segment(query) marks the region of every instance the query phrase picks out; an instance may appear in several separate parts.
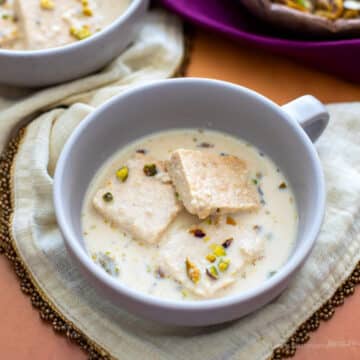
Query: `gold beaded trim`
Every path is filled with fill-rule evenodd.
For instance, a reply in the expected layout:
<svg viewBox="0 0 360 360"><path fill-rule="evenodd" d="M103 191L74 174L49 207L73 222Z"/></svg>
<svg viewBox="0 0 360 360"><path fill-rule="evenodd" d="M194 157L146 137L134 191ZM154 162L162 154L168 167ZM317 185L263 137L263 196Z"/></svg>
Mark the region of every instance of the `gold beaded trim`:
<svg viewBox="0 0 360 360"><path fill-rule="evenodd" d="M306 343L310 338L310 334L319 328L321 321L328 321L334 314L337 307L343 305L346 297L348 297L354 294L356 285L360 284L360 261L351 274L344 283L340 286L329 300L307 320L303 323L291 337L287 341L284 345L275 349L270 360L280 360L294 356L298 347Z"/></svg>

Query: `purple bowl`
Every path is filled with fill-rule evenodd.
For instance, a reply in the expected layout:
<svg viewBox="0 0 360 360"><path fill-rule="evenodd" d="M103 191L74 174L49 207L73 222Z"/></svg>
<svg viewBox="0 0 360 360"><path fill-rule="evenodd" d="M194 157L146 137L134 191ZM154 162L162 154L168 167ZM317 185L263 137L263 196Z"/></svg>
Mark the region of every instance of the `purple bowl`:
<svg viewBox="0 0 360 360"><path fill-rule="evenodd" d="M309 40L298 38L285 38L255 18L239 5L237 0L161 0L164 5L195 24L223 33L243 43L248 44L282 55L293 58L302 63L313 66L323 71L325 71L355 82L360 82L360 68L358 64L360 59L360 39L315 40Z"/></svg>

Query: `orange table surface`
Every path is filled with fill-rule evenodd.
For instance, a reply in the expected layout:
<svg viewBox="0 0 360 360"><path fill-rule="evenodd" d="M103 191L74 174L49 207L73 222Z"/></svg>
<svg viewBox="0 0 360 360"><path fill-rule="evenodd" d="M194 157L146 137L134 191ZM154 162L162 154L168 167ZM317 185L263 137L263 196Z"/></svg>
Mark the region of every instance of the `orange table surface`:
<svg viewBox="0 0 360 360"><path fill-rule="evenodd" d="M276 102L282 104L304 94L313 94L324 102L340 102L360 100L360 86L311 69L289 60L243 46L217 35L199 30L195 38L188 76L206 77L226 80L249 87L267 96ZM0 338L0 359L22 359L51 360L86 359L85 354L77 347L64 338L54 333L49 325L42 322L37 311L33 309L28 298L20 290L18 279L4 257L0 255L0 303L1 315ZM360 289L357 289L352 297L347 299L344 306L337 308L335 315L329 322L322 324L319 330L312 334L310 341L298 350L294 360L324 359L331 360L360 360L360 320Z"/></svg>

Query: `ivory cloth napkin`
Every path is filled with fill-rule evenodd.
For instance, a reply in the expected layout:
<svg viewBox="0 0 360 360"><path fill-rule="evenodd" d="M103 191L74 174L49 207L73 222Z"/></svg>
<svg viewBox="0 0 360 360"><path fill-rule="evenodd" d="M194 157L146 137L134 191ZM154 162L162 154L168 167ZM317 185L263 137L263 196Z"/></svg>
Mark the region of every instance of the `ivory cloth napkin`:
<svg viewBox="0 0 360 360"><path fill-rule="evenodd" d="M132 86L145 82L172 76L181 62L183 54L183 43L181 26L176 19L160 12L154 12L147 17L138 40L111 65L101 73L69 84L37 93L20 101L3 101L0 116L0 143L2 148L11 130L23 119L41 112L27 128L13 165L12 184L14 210L11 231L17 250L38 286L63 316L75 325L92 340L118 359L177 360L190 360L264 359L270 356L274 348L283 344L294 331L328 299L348 276L360 259L360 211L360 145L358 139L360 131L360 103L330 105L331 122L317 146L325 173L327 185L327 209L323 229L310 258L285 292L273 302L260 310L242 319L228 324L203 328L177 328L146 321L124 311L103 299L83 278L68 257L56 222L52 200L53 172L62 147L74 128L97 106L106 100Z"/></svg>

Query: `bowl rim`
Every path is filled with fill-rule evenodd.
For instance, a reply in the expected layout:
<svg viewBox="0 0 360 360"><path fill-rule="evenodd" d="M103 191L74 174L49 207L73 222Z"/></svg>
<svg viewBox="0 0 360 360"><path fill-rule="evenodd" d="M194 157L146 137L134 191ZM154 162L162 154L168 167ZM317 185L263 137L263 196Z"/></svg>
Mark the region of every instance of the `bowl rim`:
<svg viewBox="0 0 360 360"><path fill-rule="evenodd" d="M92 42L94 42L106 36L127 21L136 11L142 4L147 2L147 0L130 0L130 5L126 8L125 12L103 29L100 31L85 39L61 46L49 48L34 50L20 50L4 49L0 48L0 57L29 58L34 58L44 56L56 56L62 53L68 53L74 50L86 47Z"/></svg>
<svg viewBox="0 0 360 360"><path fill-rule="evenodd" d="M324 218L326 197L324 176L318 155L312 142L296 121L292 119L276 104L264 96L248 88L223 81L203 78L180 78L176 79L161 80L135 87L111 99L97 109L81 122L71 135L64 147L58 160L54 177L53 199L57 221L63 235L66 247L87 272L94 278L113 291L118 295L127 297L134 301L148 305L170 310L194 311L205 310L214 310L249 301L270 291L280 285L296 272L310 254L320 230ZM314 167L313 180L318 189L316 198L312 199L317 210L309 227L308 235L294 253L289 261L280 268L278 272L264 283L237 294L233 294L220 298L191 301L164 299L127 287L101 270L90 258L85 249L82 248L66 219L62 204L61 188L67 160L71 153L74 146L84 130L93 122L101 118L102 113L117 103L124 101L127 97L138 96L143 90L150 90L156 87L186 84L190 86L198 85L203 86L214 86L220 89L226 88L239 93L246 93L257 100L266 104L290 125L295 136L300 137Z"/></svg>
<svg viewBox="0 0 360 360"><path fill-rule="evenodd" d="M206 28L213 29L226 34L236 39L253 42L260 45L267 46L277 46L281 48L298 49L304 49L304 50L320 48L331 48L340 46L345 47L348 45L358 45L360 42L358 38L349 38L314 40L288 39L254 32L250 29L246 30L228 24L223 21L214 18L210 15L204 15L202 12L202 5L199 4L199 0L192 1L198 6L196 10L185 6L187 5L181 0L162 0L162 3L169 9L186 18L186 19Z"/></svg>

